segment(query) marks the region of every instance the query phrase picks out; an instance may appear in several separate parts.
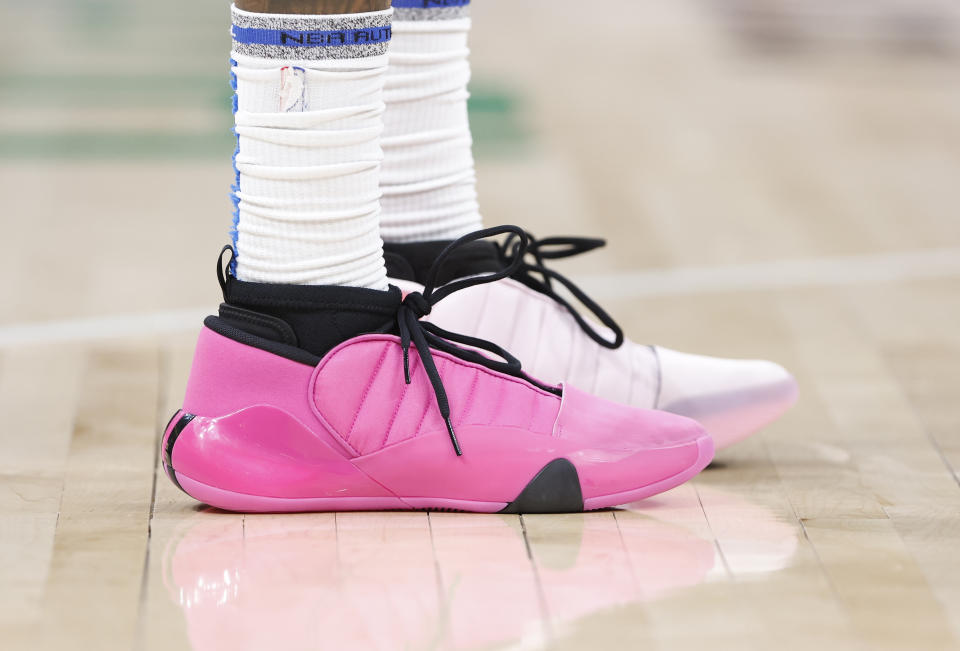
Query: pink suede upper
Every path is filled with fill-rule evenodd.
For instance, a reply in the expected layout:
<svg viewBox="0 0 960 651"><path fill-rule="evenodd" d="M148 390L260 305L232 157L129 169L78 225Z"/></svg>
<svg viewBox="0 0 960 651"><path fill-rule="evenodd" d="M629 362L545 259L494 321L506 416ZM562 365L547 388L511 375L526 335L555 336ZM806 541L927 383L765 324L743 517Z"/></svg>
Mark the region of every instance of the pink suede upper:
<svg viewBox="0 0 960 651"><path fill-rule="evenodd" d="M366 455L390 446L425 434L446 432L431 384L414 347L410 351L410 385L405 384L401 349L395 336L368 335L352 339L330 352L318 366L314 375L312 394L318 414L356 455ZM476 425L498 428L514 428L526 432L548 436L552 434L560 406L560 398L522 381L438 351L433 351L433 357L444 383L450 404L452 421L455 429ZM357 386L345 378L362 378L362 390Z"/></svg>
<svg viewBox="0 0 960 651"><path fill-rule="evenodd" d="M702 430L694 421L678 417L662 411L642 410L600 399L569 385L564 385L563 404L556 428L556 437L579 445L610 450L635 452L639 450L664 449L686 444Z"/></svg>
<svg viewBox="0 0 960 651"><path fill-rule="evenodd" d="M314 368L232 340L204 327L200 332L184 400L183 411L200 416L223 416L253 405L270 405L282 409L305 425L315 430L320 438L337 449L347 452L338 438L330 435L322 428L315 427L316 421L308 395Z"/></svg>

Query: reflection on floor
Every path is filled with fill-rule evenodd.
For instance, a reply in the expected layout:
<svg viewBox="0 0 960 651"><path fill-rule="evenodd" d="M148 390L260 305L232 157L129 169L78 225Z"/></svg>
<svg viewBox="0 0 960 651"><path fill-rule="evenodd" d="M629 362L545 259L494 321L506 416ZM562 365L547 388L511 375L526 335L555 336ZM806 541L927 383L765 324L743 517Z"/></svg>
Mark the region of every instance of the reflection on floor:
<svg viewBox="0 0 960 651"><path fill-rule="evenodd" d="M747 574L776 572L789 564L797 546L797 532L762 506L751 504L731 493L705 486L698 491L716 507L736 509L740 516L720 556L714 541L687 527L658 519L658 512L670 510L671 495L623 510L563 516L476 516L464 514L313 514L294 516L239 516L208 510L182 522L165 545L162 576L170 597L181 608L194 650L283 648L289 650L327 648L481 648L535 644L575 626L577 618L628 604L666 598L676 591L726 575L725 564ZM523 548L525 528L529 549Z"/></svg>

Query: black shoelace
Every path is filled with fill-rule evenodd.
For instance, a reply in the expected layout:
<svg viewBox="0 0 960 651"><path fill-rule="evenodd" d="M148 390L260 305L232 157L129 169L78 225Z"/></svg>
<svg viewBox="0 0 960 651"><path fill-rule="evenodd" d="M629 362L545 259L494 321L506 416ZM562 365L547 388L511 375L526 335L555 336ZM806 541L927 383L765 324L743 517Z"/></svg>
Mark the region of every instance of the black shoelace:
<svg viewBox="0 0 960 651"><path fill-rule="evenodd" d="M564 307L588 336L599 345L612 349L620 348L624 340L622 329L606 311L570 280L546 266L545 260L571 257L605 246L606 242L602 239L578 237L551 237L538 240L528 232L524 232L527 241L526 246L519 246L523 242L512 232L500 247L500 254L509 269L514 269L510 276L527 286L550 297ZM553 280L561 284L604 325L612 331L614 338L611 342L595 330L566 299L554 290ZM528 255L533 256L534 262L527 262L524 258Z"/></svg>
<svg viewBox="0 0 960 651"><path fill-rule="evenodd" d="M410 385L409 354L411 343L415 346L434 391L438 407L457 456L463 453L452 424L449 403L443 383L431 353L431 347L467 361L476 363L495 371L522 378L538 387L556 393L556 388L541 384L523 374L520 361L498 345L485 340L444 330L433 323L419 320L431 312L434 305L454 292L479 284L492 282L511 276L522 267L524 253L528 245L528 235L517 226L500 226L474 232L455 240L442 251L431 266L422 292L412 292L403 299L396 316L403 356L405 382ZM435 286L438 275L444 263L456 249L467 243L507 233L510 247L515 256L498 272L455 280L439 287ZM461 344L492 353L504 361L492 359L474 350L462 348L455 344Z"/></svg>

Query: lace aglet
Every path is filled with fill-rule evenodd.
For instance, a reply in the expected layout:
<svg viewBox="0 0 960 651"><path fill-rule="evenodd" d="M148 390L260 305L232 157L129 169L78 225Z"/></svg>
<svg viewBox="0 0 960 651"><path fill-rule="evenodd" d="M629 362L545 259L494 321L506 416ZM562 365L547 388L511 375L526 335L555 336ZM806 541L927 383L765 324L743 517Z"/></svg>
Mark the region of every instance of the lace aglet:
<svg viewBox="0 0 960 651"><path fill-rule="evenodd" d="M409 368L409 357L408 353L405 349L403 352L403 362L405 381L407 385L411 384L411 380Z"/></svg>
<svg viewBox="0 0 960 651"><path fill-rule="evenodd" d="M452 443L457 456L462 456L462 450L455 434L451 420L448 415L445 419L446 426Z"/></svg>

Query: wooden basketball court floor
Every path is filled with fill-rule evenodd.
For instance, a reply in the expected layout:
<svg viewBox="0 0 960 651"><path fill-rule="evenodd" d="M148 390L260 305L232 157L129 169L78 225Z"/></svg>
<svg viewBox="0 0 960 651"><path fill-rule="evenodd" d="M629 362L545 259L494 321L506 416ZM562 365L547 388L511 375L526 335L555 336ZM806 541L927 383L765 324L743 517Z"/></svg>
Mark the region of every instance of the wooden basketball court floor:
<svg viewBox="0 0 960 651"><path fill-rule="evenodd" d="M85 40L69 29L84 22L72 14L52 25L41 6L11 8L3 41L11 51L29 35L65 36L74 54L43 49L29 71L16 69L4 55L0 89L0 646L4 649L788 649L960 649L960 326L960 98L954 57L836 46L760 56L734 40L704 3L613 2L597 13L577 3L477 1L474 8L475 118L482 206L488 223L517 222L540 234L607 234L608 249L560 266L609 307L633 338L698 353L775 359L796 372L802 391L797 408L757 437L719 454L716 464L686 486L617 510L562 516L372 513L243 516L206 509L177 491L157 469L159 430L181 399L199 319L217 303L213 263L228 222L229 147L220 82L226 56L225 9L171 3L198 13L170 57L158 61L155 48L108 60L100 31ZM124 2L120 24L145 35L172 32L157 6Z"/></svg>

